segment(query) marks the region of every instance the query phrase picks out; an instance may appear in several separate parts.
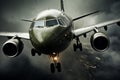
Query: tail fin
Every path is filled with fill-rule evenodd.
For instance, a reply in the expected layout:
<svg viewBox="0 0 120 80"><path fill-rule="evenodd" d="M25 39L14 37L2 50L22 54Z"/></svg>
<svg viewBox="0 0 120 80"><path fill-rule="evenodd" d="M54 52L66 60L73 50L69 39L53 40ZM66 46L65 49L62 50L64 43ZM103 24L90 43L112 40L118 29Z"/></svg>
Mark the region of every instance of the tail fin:
<svg viewBox="0 0 120 80"><path fill-rule="evenodd" d="M61 6L60 4L61 8L61 11L65 12L63 11L65 11L64 8L64 2L65 1L61 0L60 1Z"/></svg>

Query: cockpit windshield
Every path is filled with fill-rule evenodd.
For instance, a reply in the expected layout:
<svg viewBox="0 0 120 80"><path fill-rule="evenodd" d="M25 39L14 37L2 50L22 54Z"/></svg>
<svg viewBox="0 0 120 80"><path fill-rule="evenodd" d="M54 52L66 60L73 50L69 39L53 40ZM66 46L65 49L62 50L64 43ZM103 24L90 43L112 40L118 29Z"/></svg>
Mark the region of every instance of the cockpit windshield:
<svg viewBox="0 0 120 80"><path fill-rule="evenodd" d="M54 26L59 25L65 26L65 22L61 21L63 20L59 18L57 19L50 19L44 20L46 19L42 20L38 20L34 22L34 27L37 28L50 27Z"/></svg>
<svg viewBox="0 0 120 80"><path fill-rule="evenodd" d="M38 20L40 21L35 21L34 27L41 28L39 27L44 27L45 25L45 21L43 20Z"/></svg>
<svg viewBox="0 0 120 80"><path fill-rule="evenodd" d="M58 25L58 21L55 19L50 19L46 20L41 20L35 21L34 26L34 27L39 28L45 27L43 26L49 27L53 26Z"/></svg>
<svg viewBox="0 0 120 80"><path fill-rule="evenodd" d="M58 21L55 19L51 19L46 21L46 26L49 26L47 27L52 26L58 25Z"/></svg>

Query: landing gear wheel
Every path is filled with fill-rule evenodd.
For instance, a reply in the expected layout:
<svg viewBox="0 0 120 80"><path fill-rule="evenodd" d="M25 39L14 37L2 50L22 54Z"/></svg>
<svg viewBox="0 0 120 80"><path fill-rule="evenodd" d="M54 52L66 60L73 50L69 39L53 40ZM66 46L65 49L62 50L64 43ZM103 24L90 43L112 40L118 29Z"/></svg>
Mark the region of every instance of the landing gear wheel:
<svg viewBox="0 0 120 80"><path fill-rule="evenodd" d="M58 72L61 72L61 64L59 63L57 63L56 67Z"/></svg>
<svg viewBox="0 0 120 80"><path fill-rule="evenodd" d="M37 52L38 56L41 56L41 53L39 52Z"/></svg>
<svg viewBox="0 0 120 80"><path fill-rule="evenodd" d="M74 51L77 51L75 50L80 49L81 52L83 50L82 45L82 43L80 41L78 37L76 37L76 45L74 42L73 47Z"/></svg>
<svg viewBox="0 0 120 80"><path fill-rule="evenodd" d="M73 44L74 53L76 51L77 47L77 45L75 44Z"/></svg>
<svg viewBox="0 0 120 80"><path fill-rule="evenodd" d="M51 73L54 73L55 71L55 67L54 63L51 63L50 65Z"/></svg>
<svg viewBox="0 0 120 80"><path fill-rule="evenodd" d="M35 56L36 52L39 56L42 54L34 49L31 49L31 55L34 56Z"/></svg>
<svg viewBox="0 0 120 80"><path fill-rule="evenodd" d="M35 49L31 49L31 55L34 56L35 56L36 52L35 53Z"/></svg>
<svg viewBox="0 0 120 80"><path fill-rule="evenodd" d="M83 50L82 45L82 43L80 43L79 42L78 47L80 50L81 52Z"/></svg>

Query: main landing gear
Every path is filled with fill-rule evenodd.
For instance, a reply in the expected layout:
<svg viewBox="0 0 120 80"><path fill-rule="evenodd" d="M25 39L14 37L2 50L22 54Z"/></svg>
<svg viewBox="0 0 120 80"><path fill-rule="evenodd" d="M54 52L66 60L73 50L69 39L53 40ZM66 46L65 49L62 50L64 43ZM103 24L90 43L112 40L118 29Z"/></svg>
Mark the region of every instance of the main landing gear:
<svg viewBox="0 0 120 80"><path fill-rule="evenodd" d="M79 37L76 37L76 43L73 44L73 48L75 52L77 49L80 49L81 52L83 50L82 45L82 44L79 39Z"/></svg>
<svg viewBox="0 0 120 80"><path fill-rule="evenodd" d="M51 73L54 73L57 68L58 73L59 72L61 72L61 63L59 62L58 61L59 54L55 53L54 53L51 55L50 56L52 60L54 62L50 64Z"/></svg>
<svg viewBox="0 0 120 80"><path fill-rule="evenodd" d="M36 50L34 48L32 49L31 50L31 55L34 56L37 54L40 56L42 54Z"/></svg>

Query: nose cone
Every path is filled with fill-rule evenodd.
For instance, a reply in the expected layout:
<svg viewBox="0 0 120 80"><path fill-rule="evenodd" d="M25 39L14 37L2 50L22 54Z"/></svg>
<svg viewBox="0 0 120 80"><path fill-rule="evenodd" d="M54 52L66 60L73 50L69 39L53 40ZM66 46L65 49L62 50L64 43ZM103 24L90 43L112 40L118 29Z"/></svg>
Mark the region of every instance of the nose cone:
<svg viewBox="0 0 120 80"><path fill-rule="evenodd" d="M58 26L54 26L56 27L49 27L39 28L35 28L33 29L33 33L35 37L40 44L47 44L47 42L50 42L54 39L59 35L61 34L61 33L64 29L65 28Z"/></svg>

